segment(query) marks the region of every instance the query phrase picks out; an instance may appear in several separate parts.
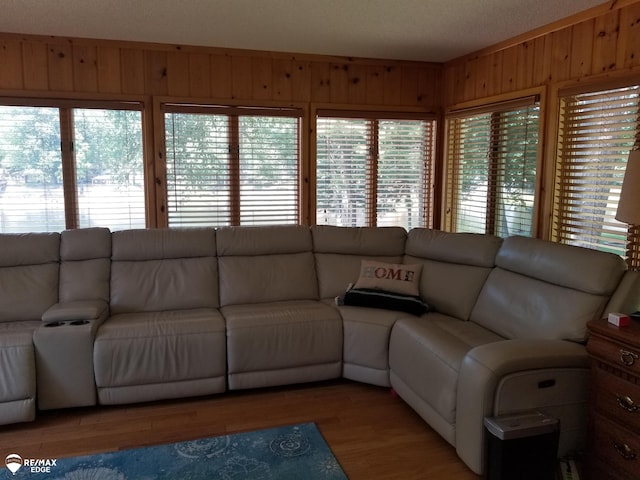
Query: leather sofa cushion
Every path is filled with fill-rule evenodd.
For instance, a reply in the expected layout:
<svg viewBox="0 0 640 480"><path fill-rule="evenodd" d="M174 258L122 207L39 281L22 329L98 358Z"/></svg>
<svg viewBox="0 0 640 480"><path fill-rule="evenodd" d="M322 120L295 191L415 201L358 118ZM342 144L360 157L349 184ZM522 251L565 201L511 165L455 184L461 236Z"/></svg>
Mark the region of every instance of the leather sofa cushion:
<svg viewBox="0 0 640 480"><path fill-rule="evenodd" d="M289 301L249 305L232 305L221 309L226 322L228 353L228 370L230 375L238 373L267 371L338 362L342 359L343 332L342 321L337 310L331 306L318 301Z"/></svg>
<svg viewBox="0 0 640 480"><path fill-rule="evenodd" d="M0 251L0 295L0 322L39 320L44 312L52 305L58 302L59 255L60 237L59 233L31 233L27 234L3 234L2 239L2 247Z"/></svg>
<svg viewBox="0 0 640 480"><path fill-rule="evenodd" d="M141 261L117 261L112 263L110 308L113 314L131 312L159 311L200 308L214 308L218 306L217 297L218 284L216 259L211 257L202 257L198 258L164 259Z"/></svg>
<svg viewBox="0 0 640 480"><path fill-rule="evenodd" d="M318 253L335 253L347 255L368 256L403 256L407 233L402 227L352 227L320 226L316 225L311 227L311 232L313 240L313 252Z"/></svg>
<svg viewBox="0 0 640 480"><path fill-rule="evenodd" d="M109 302L110 286L110 278L111 262L109 258L97 258L78 261L63 261L60 266L60 275L59 298L59 302L69 302L84 299L97 299Z"/></svg>
<svg viewBox="0 0 640 480"><path fill-rule="evenodd" d="M210 228L189 228L185 229L159 229L118 231L112 233L112 246L113 252L110 282L110 305L112 314L118 313L218 307L218 273L215 255L216 249L215 230Z"/></svg>
<svg viewBox="0 0 640 480"><path fill-rule="evenodd" d="M60 272L59 302L72 302L77 300L94 299L109 301L111 258L111 232L106 228L83 228L85 229L66 230L61 233L60 254L61 259Z"/></svg>
<svg viewBox="0 0 640 480"><path fill-rule="evenodd" d="M111 255L111 233L109 229L105 228L81 228L83 229L66 230L61 233L60 244L60 258L62 262L69 261L78 261L102 258L110 259Z"/></svg>
<svg viewBox="0 0 640 480"><path fill-rule="evenodd" d="M59 261L60 239L60 234L56 233L28 233L24 234L2 234L2 249L0 249L0 267L5 267L35 265L46 264Z"/></svg>
<svg viewBox="0 0 640 480"><path fill-rule="evenodd" d="M216 253L216 231L212 228L174 228L170 229L139 229L120 231L113 231L112 236L112 258L113 262L124 261L139 261L161 259L173 259L203 257L214 257Z"/></svg>
<svg viewBox="0 0 640 480"><path fill-rule="evenodd" d="M8 328L4 328L7 324L0 327L0 403L22 400L35 397L36 385L35 358L32 338L34 329L40 325L38 321L31 324L18 322L11 322L15 324ZM0 424L4 423L0 414Z"/></svg>
<svg viewBox="0 0 640 480"><path fill-rule="evenodd" d="M584 248L578 248L559 243L518 236L505 239L496 257L496 265L502 269L517 273L549 283L592 294L610 296L618 285L626 269L625 261L617 255Z"/></svg>
<svg viewBox="0 0 640 480"><path fill-rule="evenodd" d="M164 383L221 376L225 374L226 363L225 330L224 320L218 311L213 309L194 309L180 311L135 313L116 315L109 318L99 329L96 336L94 348L94 360L96 383L98 387L107 387Z"/></svg>
<svg viewBox="0 0 640 480"><path fill-rule="evenodd" d="M313 256L309 251L305 253L256 256L232 256L219 258L220 279L224 279L220 282L220 302L222 306L241 304L249 304L290 300L314 300L318 298L316 277Z"/></svg>
<svg viewBox="0 0 640 480"><path fill-rule="evenodd" d="M510 237L505 240L496 259L497 266L488 277L471 315L471 320L507 338L528 338L561 339L583 341L586 337L586 323L601 316L611 294L615 289L626 270L624 261L615 255L584 248L578 248L556 243L523 237Z"/></svg>
<svg viewBox="0 0 640 480"><path fill-rule="evenodd" d="M334 298L339 295L344 294L349 284L355 284L358 278L362 259L366 259L389 263L401 263L406 239L406 231L400 227L362 227L350 228L330 226L311 226L320 299Z"/></svg>
<svg viewBox="0 0 640 480"><path fill-rule="evenodd" d="M455 424L456 420L455 406L458 387L458 374L464 358L468 351L477 346L501 340L502 338L474 323L460 320L436 313L431 313L426 318L405 317L398 320L392 329L389 350L389 361L391 370L406 384L411 386L417 395L450 424Z"/></svg>
<svg viewBox="0 0 640 480"><path fill-rule="evenodd" d="M218 261L221 281L220 286L220 302L222 306L241 304L250 304L288 300L316 300L318 296L314 259L311 250L312 245L310 229L302 225L255 227L225 227L218 230L217 235Z"/></svg>
<svg viewBox="0 0 640 480"><path fill-rule="evenodd" d="M0 306L0 322L17 321L39 320L44 312L54 304L58 302L58 288L59 266L58 262L38 265L30 265L0 268Z"/></svg>
<svg viewBox="0 0 640 480"><path fill-rule="evenodd" d="M423 268L420 287L420 295L435 311L463 320L468 320L478 296L486 279L494 265L496 254L502 242L501 238L488 235L443 232L429 229L412 229L408 235L405 259L403 263L423 262Z"/></svg>
<svg viewBox="0 0 640 480"><path fill-rule="evenodd" d="M409 231L406 246L406 256L435 260L440 262L489 268L494 267L496 255L502 243L502 238L490 235L466 233L454 233L424 228L415 228Z"/></svg>
<svg viewBox="0 0 640 480"><path fill-rule="evenodd" d="M590 320L599 318L607 302L608 298L548 283L516 273L497 268L489 276L471 315L471 320L507 338L560 339L583 341L586 336L586 323Z"/></svg>
<svg viewBox="0 0 640 480"><path fill-rule="evenodd" d="M233 256L250 256L261 255L292 254L312 251L312 241L309 227L301 225L286 225L282 226L248 227L223 227L217 230L217 253L218 257Z"/></svg>

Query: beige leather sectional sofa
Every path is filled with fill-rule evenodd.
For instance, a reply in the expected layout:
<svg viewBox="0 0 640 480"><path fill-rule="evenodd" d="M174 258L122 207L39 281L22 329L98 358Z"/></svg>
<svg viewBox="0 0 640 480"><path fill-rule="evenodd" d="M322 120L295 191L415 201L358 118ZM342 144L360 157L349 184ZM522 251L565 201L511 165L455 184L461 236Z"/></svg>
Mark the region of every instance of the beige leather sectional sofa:
<svg viewBox="0 0 640 480"><path fill-rule="evenodd" d="M286 226L110 231L98 228L39 234L0 235L0 424L34 420L37 410L104 404L116 404L221 393L233 390L318 381L340 377L394 389L425 421L457 449L459 456L475 473L483 472L483 417L538 408L561 419L561 453L581 446L584 440L588 361L584 345L587 321L611 311L631 311L640 308L640 274L626 271L624 261L615 255L523 237L500 238L484 235L446 233L429 229L312 227ZM415 288L433 311L419 316L394 310L335 304L348 285L360 281L362 260L422 267Z"/></svg>

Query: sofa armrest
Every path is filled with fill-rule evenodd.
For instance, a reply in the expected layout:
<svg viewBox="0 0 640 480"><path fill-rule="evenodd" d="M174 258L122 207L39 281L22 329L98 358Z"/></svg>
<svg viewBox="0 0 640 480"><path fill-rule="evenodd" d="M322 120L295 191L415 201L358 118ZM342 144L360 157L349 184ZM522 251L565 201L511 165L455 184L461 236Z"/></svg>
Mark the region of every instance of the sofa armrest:
<svg viewBox="0 0 640 480"><path fill-rule="evenodd" d="M42 316L42 321L47 323L71 321L94 320L100 322L104 321L107 317L109 312L108 304L103 300L95 299L93 300L86 300L58 303L50 307Z"/></svg>
<svg viewBox="0 0 640 480"><path fill-rule="evenodd" d="M482 345L470 350L464 358L459 374L456 413L456 450L461 459L477 473L483 473L483 417L494 415L494 405L497 388L501 379L510 374L527 371L569 368L588 368L589 362L585 346L581 344L562 340L526 339L513 339Z"/></svg>

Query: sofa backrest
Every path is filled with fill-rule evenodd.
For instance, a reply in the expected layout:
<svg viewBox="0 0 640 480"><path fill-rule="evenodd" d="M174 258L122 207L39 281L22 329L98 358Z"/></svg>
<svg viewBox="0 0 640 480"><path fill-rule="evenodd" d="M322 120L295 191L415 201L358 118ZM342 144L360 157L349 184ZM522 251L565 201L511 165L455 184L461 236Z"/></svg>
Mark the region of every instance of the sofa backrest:
<svg viewBox="0 0 640 480"><path fill-rule="evenodd" d="M318 278L319 294L321 298L332 298L344 293L350 283L355 283L360 273L361 260L368 259L391 263L401 263L403 256L407 234L403 227L347 227L325 226L312 226L311 230L313 241L313 248Z"/></svg>
<svg viewBox="0 0 640 480"><path fill-rule="evenodd" d="M238 227L224 227L217 230L217 249L220 277L220 306L290 300L318 299L317 281L312 249L312 241L309 227L298 225L284 226Z"/></svg>
<svg viewBox="0 0 640 480"><path fill-rule="evenodd" d="M28 233L26 234L0 234L0 322L15 321L40 320L43 313L58 301L60 233Z"/></svg>
<svg viewBox="0 0 640 480"><path fill-rule="evenodd" d="M590 320L600 318L606 305L620 282L626 270L625 262L619 256L594 250L537 239L516 236L505 239L496 258L496 267L491 273L484 286L471 315L471 320L507 338L532 338L563 339L581 341L586 338L586 323Z"/></svg>
<svg viewBox="0 0 640 480"><path fill-rule="evenodd" d="M454 233L422 228L416 228L409 231L405 251L404 263L409 264L421 262L423 266L420 287L421 297L438 312L456 317L462 320L467 320L481 290L495 263L495 257L502 242L501 238L489 235L466 233Z"/></svg>
<svg viewBox="0 0 640 480"><path fill-rule="evenodd" d="M111 233L108 228L83 228L85 229L66 230L61 232L60 243L60 273L59 302L69 302L81 300L100 300L109 301L111 260Z"/></svg>
<svg viewBox="0 0 640 480"><path fill-rule="evenodd" d="M112 257L110 291L110 306L112 314L131 312L160 311L179 309L212 308L218 307L218 276L216 255L216 234L214 228L172 228L170 229L147 229L116 231L112 233Z"/></svg>

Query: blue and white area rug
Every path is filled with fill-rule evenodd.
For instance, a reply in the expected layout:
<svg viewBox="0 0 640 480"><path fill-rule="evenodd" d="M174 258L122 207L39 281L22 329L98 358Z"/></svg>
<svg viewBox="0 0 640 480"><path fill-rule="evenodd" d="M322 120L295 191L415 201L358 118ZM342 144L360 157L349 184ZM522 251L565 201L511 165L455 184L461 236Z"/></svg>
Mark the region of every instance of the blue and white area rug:
<svg viewBox="0 0 640 480"><path fill-rule="evenodd" d="M263 480L269 479L286 480L347 480L346 476L314 423L296 425L156 446L79 457L52 459L38 459L22 458L19 453L10 453L5 459L6 467L0 475L1 479L94 480Z"/></svg>

